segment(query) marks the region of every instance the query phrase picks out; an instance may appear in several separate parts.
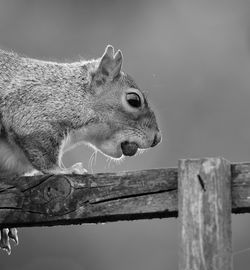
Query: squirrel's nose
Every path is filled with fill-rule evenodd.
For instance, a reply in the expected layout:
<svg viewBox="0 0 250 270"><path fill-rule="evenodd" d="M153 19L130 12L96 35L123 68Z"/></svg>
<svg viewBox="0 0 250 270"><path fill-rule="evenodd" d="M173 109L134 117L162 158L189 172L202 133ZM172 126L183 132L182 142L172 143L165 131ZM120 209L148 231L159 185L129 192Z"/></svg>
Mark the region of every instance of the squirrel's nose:
<svg viewBox="0 0 250 270"><path fill-rule="evenodd" d="M154 139L151 145L151 147L153 147L157 145L157 144L161 142L161 136L160 132L157 132L154 137Z"/></svg>

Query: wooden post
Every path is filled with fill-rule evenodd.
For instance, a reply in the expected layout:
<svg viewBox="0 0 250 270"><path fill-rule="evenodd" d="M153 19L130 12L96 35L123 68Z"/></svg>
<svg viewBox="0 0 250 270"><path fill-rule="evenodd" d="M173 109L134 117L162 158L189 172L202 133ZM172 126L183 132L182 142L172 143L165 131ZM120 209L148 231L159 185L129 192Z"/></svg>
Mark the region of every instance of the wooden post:
<svg viewBox="0 0 250 270"><path fill-rule="evenodd" d="M179 242L180 246L179 251L179 270L232 270L231 249L232 251L231 226L231 181L230 164L222 158L207 158L205 159L179 160L179 167L178 190L178 205L180 229Z"/></svg>

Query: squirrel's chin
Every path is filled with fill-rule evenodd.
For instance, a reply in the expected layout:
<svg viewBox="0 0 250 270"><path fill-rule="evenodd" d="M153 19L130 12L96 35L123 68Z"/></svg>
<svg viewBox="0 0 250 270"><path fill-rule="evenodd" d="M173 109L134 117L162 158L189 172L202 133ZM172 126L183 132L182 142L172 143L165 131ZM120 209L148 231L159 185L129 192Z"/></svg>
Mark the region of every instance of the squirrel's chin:
<svg viewBox="0 0 250 270"><path fill-rule="evenodd" d="M102 151L101 150L102 154L103 154L108 157L112 158L113 159L118 159L122 158L123 154L121 153L115 153L111 152L113 153L107 153L106 151L106 153Z"/></svg>
<svg viewBox="0 0 250 270"><path fill-rule="evenodd" d="M111 149L103 148L99 147L101 148L98 148L101 153L108 157L110 157L114 159L120 159L123 155L122 150L119 148L115 149Z"/></svg>

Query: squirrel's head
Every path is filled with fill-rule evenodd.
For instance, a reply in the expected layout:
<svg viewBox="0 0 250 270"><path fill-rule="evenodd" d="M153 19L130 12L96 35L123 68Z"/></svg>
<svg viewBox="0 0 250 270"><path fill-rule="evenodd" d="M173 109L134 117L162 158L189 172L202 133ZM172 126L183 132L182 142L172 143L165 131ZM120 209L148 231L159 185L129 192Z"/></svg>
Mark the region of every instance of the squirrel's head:
<svg viewBox="0 0 250 270"><path fill-rule="evenodd" d="M138 149L144 149L155 146L161 141L161 137L154 112L150 108L148 101L145 95L139 88L131 77L125 73L121 71L123 57L120 49L114 55L114 48L108 45L103 55L98 61L95 68L91 74L90 93L93 95L91 107L95 115L93 123L88 126L86 137L87 141L106 155L115 158L120 158L122 155L129 156L135 155Z"/></svg>

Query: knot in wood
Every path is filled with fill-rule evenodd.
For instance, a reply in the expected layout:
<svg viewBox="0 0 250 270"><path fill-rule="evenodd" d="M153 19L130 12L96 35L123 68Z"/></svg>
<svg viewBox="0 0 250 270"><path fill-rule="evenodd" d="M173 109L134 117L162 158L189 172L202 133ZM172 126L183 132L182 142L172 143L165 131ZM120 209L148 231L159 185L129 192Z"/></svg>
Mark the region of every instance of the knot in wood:
<svg viewBox="0 0 250 270"><path fill-rule="evenodd" d="M71 192L71 186L70 182L67 178L63 176L58 179L58 175L56 179L53 177L50 178L50 182L49 180L44 187L44 199L47 201L58 200L62 200L69 196Z"/></svg>

